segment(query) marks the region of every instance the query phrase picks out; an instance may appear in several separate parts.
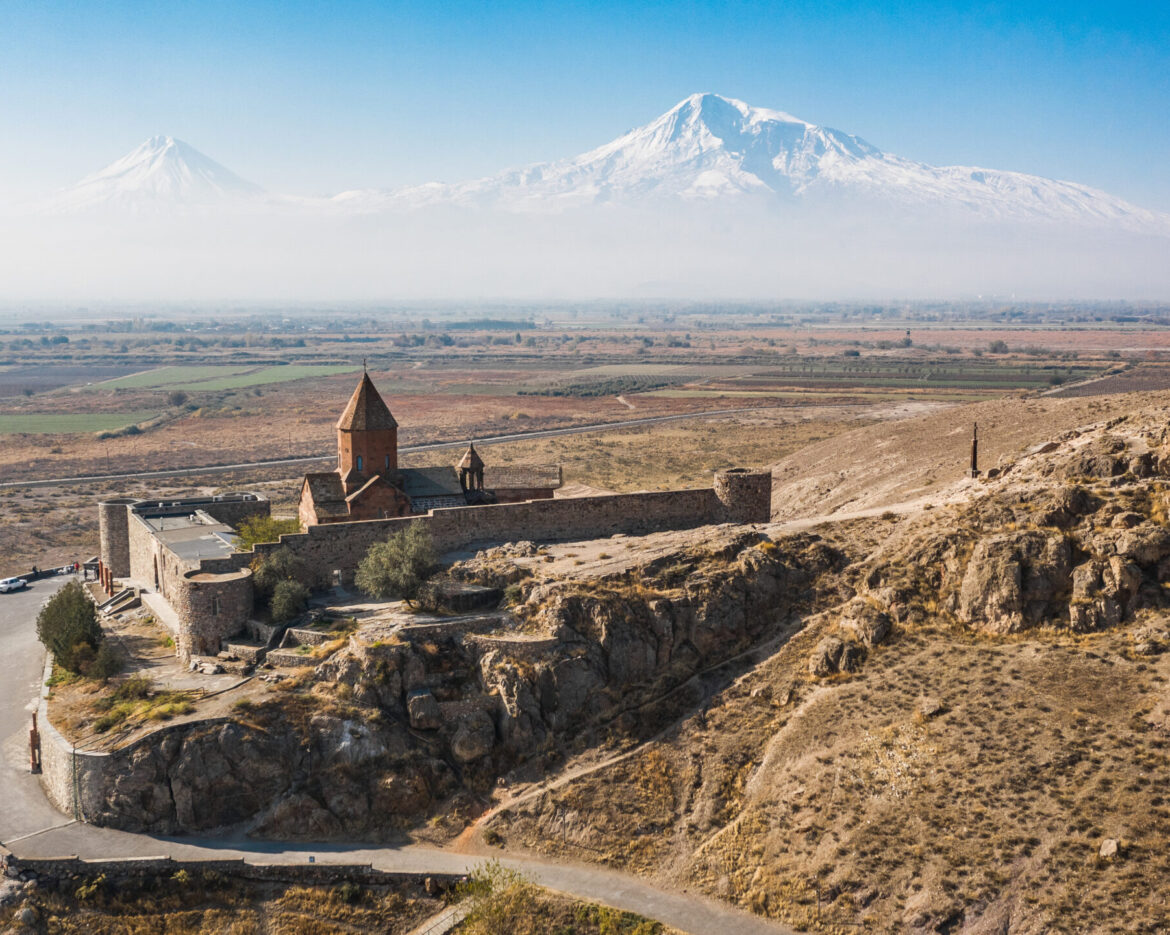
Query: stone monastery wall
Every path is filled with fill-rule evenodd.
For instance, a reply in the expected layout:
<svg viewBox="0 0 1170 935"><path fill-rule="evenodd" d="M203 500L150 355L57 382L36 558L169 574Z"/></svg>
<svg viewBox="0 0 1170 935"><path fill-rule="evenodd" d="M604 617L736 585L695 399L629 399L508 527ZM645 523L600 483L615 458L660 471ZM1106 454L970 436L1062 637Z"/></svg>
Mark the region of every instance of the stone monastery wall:
<svg viewBox="0 0 1170 935"><path fill-rule="evenodd" d="M279 543L257 544L253 551L185 563L161 543L139 513L180 506L204 510L226 523L268 508L267 501L234 500L213 512L205 503L182 501L157 507L147 502L115 504L128 516L126 533L121 533L114 501L102 505L103 529L107 526L125 541L125 558L103 552L103 560L116 569L123 560L131 577L159 590L179 619L178 650L183 657L217 652L221 639L242 630L252 610L251 562L283 547L302 559L315 587L326 587L338 579L348 584L371 546L413 523L423 524L440 553L502 542L524 540L547 541L599 538L619 533L634 535L723 523L765 523L771 518L771 473L735 470L717 473L714 487L437 509L426 515L315 525L300 533L281 536Z"/></svg>
<svg viewBox="0 0 1170 935"><path fill-rule="evenodd" d="M257 545L253 553L239 553L223 559L206 559L201 565L204 572L226 572L244 567L258 557L284 547L294 552L318 578L318 584L327 584L338 571L344 583L351 582L357 567L371 546L412 523L423 523L440 553L460 549L476 544L524 540L540 541L597 538L619 533L642 534L667 529L680 529L724 522L767 522L770 517L771 475L764 475L768 491L753 504L725 504L711 488L530 501L520 503L438 509L426 515L311 526L306 532L282 536L279 543Z"/></svg>

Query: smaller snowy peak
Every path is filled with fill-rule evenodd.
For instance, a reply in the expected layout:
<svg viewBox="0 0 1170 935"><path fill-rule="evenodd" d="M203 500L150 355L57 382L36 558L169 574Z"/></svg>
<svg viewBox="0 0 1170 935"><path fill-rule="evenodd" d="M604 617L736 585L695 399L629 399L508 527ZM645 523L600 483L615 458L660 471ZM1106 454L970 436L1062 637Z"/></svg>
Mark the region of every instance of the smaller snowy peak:
<svg viewBox="0 0 1170 935"><path fill-rule="evenodd" d="M221 205L227 202L252 200L264 194L260 187L245 180L188 144L172 136L153 136L121 158L59 193L50 200L49 207L59 211L79 210L102 207L120 207L138 210L176 206Z"/></svg>

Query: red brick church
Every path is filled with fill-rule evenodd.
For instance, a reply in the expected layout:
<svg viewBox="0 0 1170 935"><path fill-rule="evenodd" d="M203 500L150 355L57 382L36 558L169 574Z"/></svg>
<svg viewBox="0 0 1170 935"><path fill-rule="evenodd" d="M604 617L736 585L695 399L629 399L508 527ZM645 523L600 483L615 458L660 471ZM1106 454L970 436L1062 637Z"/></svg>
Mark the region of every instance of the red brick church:
<svg viewBox="0 0 1170 935"><path fill-rule="evenodd" d="M331 472L307 474L302 483L298 510L301 526L422 514L436 508L487 504L551 498L563 482L560 465L522 465L493 469L487 466L471 443L459 463L450 467L399 469L397 436L398 424L368 375L364 374L337 423L338 447L337 469Z"/></svg>

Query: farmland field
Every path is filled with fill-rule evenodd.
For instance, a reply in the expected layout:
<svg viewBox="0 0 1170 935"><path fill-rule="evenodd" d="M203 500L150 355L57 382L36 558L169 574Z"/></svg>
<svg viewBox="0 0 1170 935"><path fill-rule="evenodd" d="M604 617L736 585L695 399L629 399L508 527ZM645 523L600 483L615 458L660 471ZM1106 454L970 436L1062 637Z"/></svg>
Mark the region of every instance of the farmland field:
<svg viewBox="0 0 1170 935"><path fill-rule="evenodd" d="M159 414L153 411L119 413L34 413L0 414L0 434L28 433L33 434L75 434L108 431L148 420Z"/></svg>
<svg viewBox="0 0 1170 935"><path fill-rule="evenodd" d="M254 366L228 366L218 365L196 366L170 366L134 374L100 384L100 389L159 389L193 391L222 391L291 381L310 377L329 376L356 370L352 365L310 365Z"/></svg>
<svg viewBox="0 0 1170 935"><path fill-rule="evenodd" d="M15 397L64 387L116 378L132 373L139 368L130 364L112 365L84 365L56 363L52 366L17 366L0 368L0 397Z"/></svg>

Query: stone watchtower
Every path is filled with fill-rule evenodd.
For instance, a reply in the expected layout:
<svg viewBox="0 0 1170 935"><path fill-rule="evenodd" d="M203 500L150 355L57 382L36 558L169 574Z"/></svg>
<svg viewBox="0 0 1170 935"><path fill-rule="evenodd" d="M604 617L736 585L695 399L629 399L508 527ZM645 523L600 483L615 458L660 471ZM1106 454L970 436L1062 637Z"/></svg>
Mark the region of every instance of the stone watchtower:
<svg viewBox="0 0 1170 935"><path fill-rule="evenodd" d="M742 524L767 523L771 517L772 474L770 470L752 471L742 468L733 468L715 473L713 488L715 495L722 505L723 521Z"/></svg>
<svg viewBox="0 0 1170 935"><path fill-rule="evenodd" d="M398 469L397 434L398 425L367 374L366 372L337 423L338 441L338 470L347 496L360 488L370 479L377 476L392 480Z"/></svg>
<svg viewBox="0 0 1170 935"><path fill-rule="evenodd" d="M126 497L101 501L98 506L99 522L100 559L104 566L109 569L114 577L121 578L130 575L129 511L131 506L138 502L137 498Z"/></svg>

